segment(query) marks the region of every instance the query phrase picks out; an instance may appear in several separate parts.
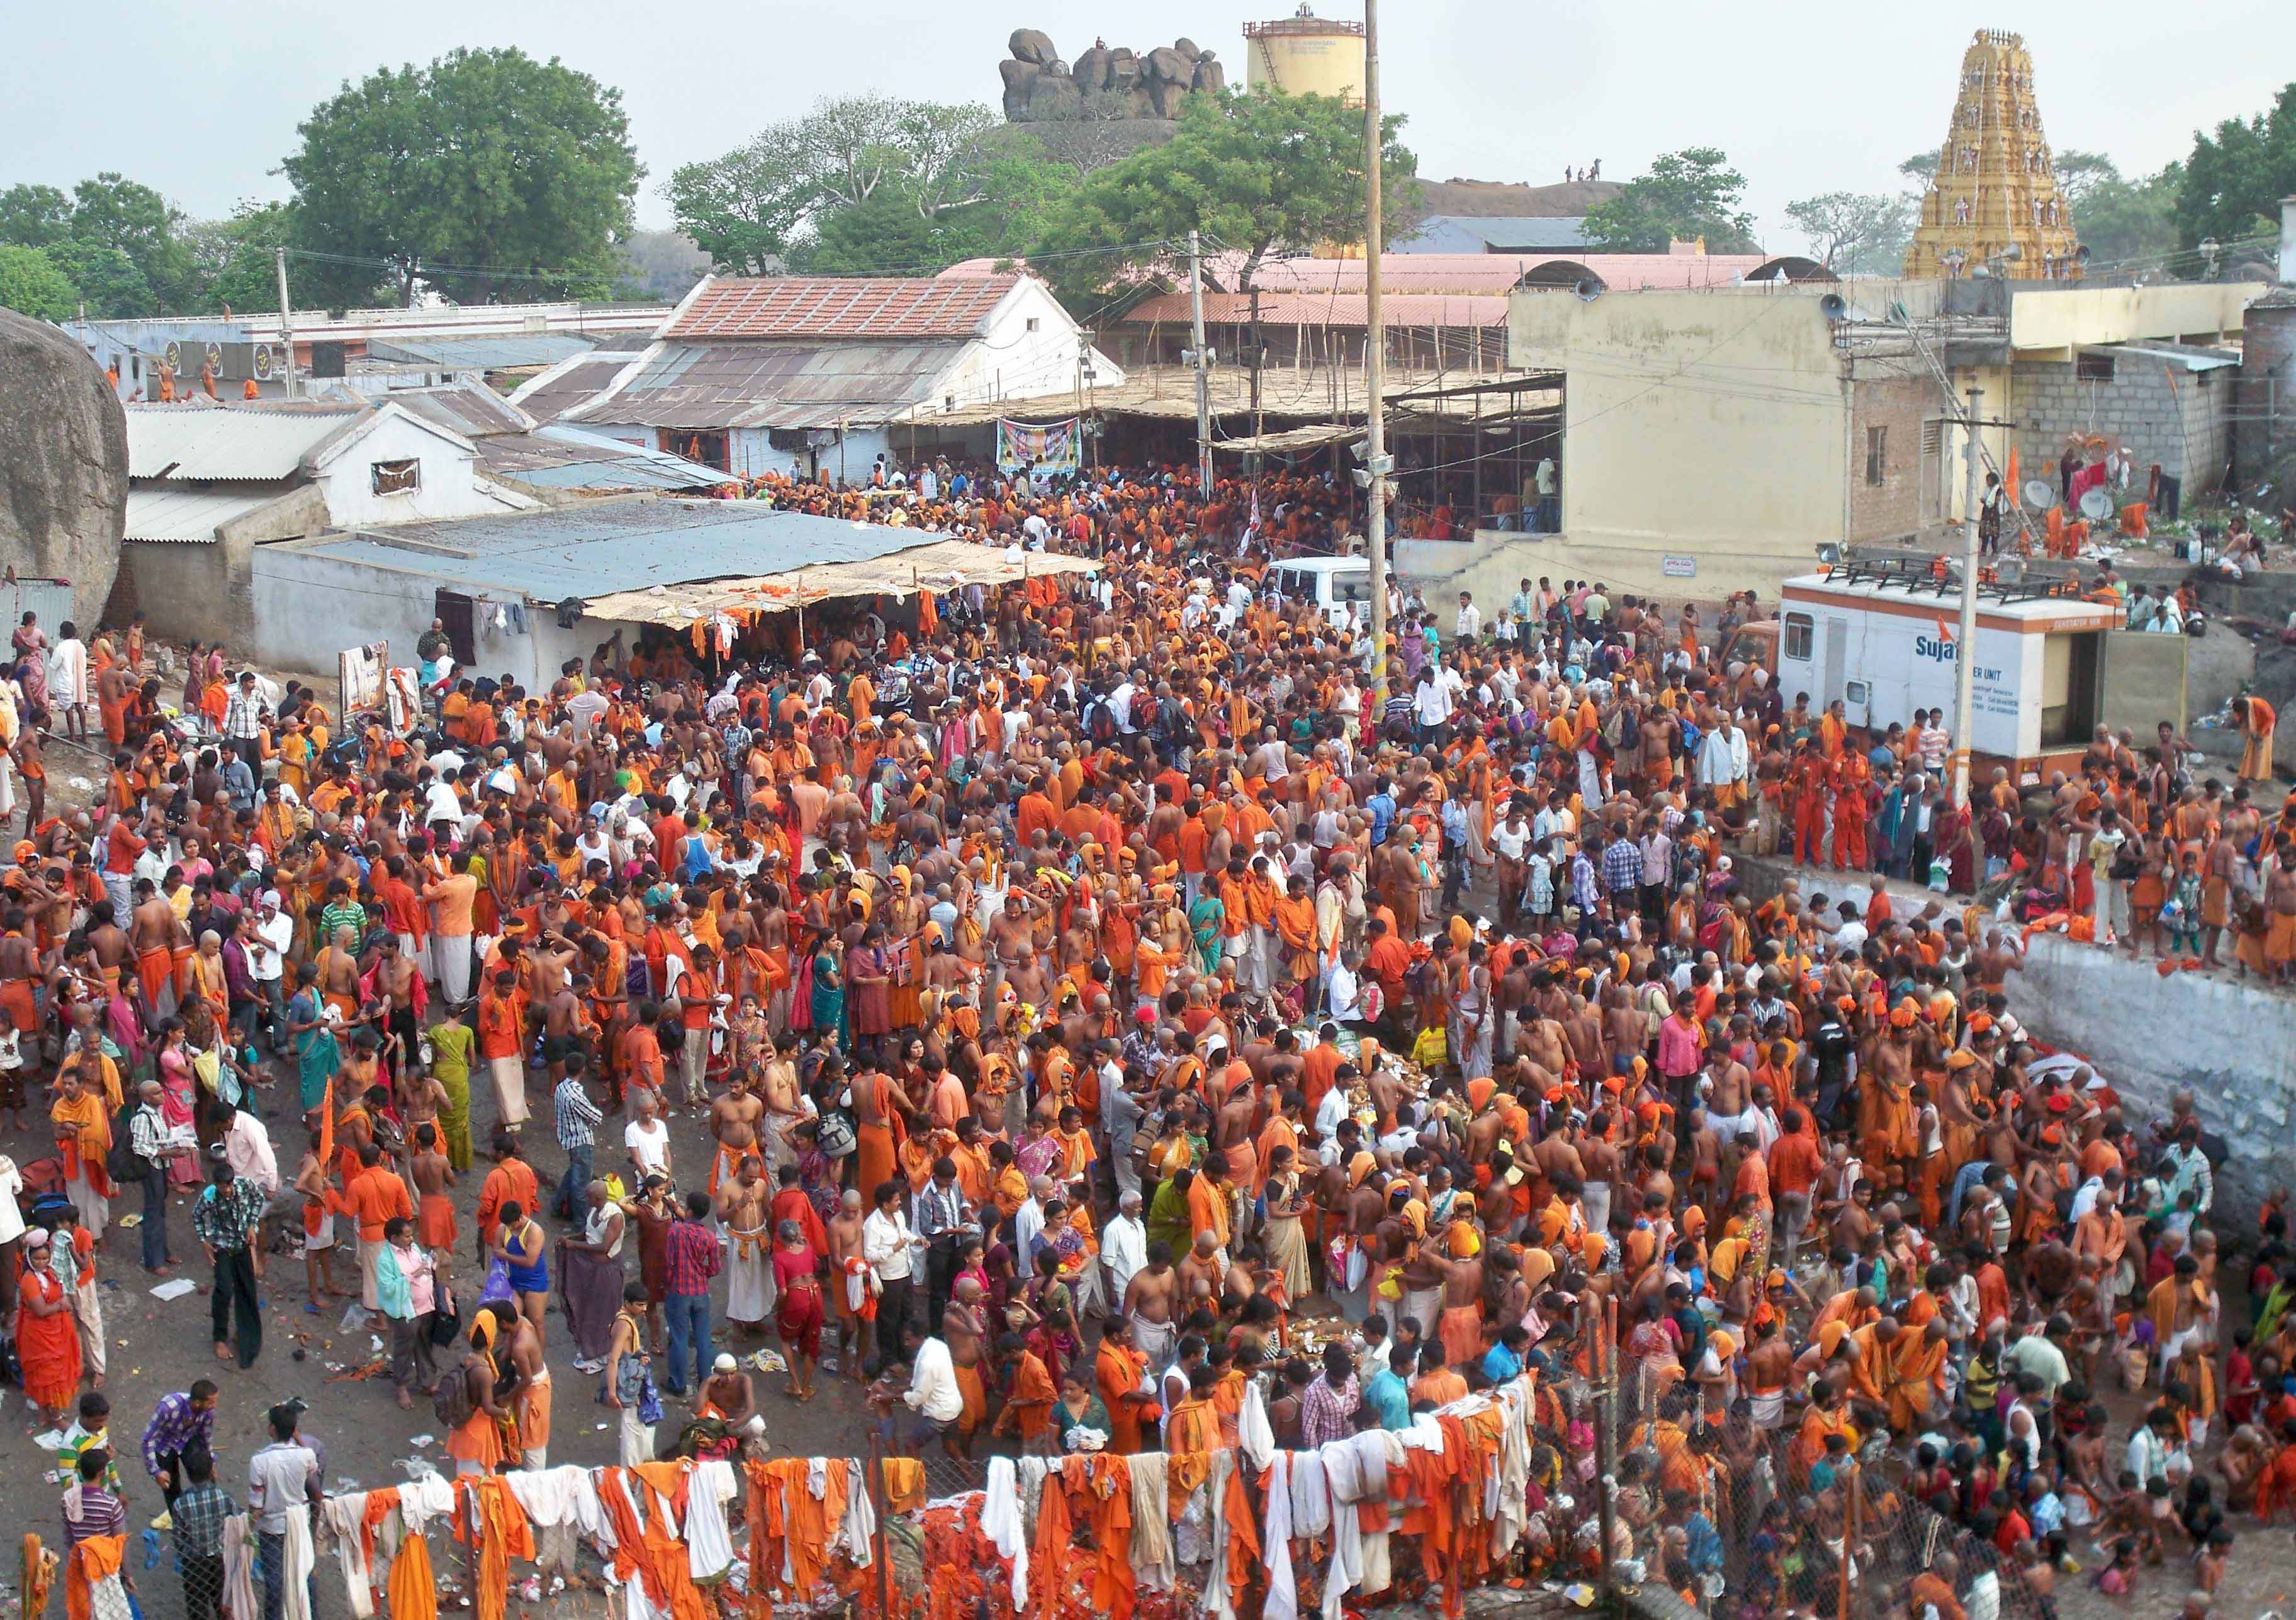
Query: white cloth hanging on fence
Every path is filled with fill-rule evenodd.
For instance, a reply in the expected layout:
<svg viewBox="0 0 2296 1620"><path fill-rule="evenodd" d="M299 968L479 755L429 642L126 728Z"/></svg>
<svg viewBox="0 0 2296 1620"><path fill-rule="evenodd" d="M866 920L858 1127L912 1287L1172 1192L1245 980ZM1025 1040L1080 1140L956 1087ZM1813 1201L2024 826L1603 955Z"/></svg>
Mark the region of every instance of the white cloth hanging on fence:
<svg viewBox="0 0 2296 1620"><path fill-rule="evenodd" d="M1021 1518L1017 1477L1013 1459L997 1455L988 1460L981 1522L982 1533L1011 1564L1011 1589L1015 1609L1025 1609L1027 1603L1029 1534ZM1038 1462L1041 1478L1041 1460L1029 1459Z"/></svg>
<svg viewBox="0 0 2296 1620"><path fill-rule="evenodd" d="M1275 1452L1261 1481L1266 1496L1262 1541L1263 1553L1268 1578L1263 1609L1264 1620L1298 1620L1297 1587L1290 1545L1292 1526L1291 1478L1293 1458L1291 1452Z"/></svg>
<svg viewBox="0 0 2296 1620"><path fill-rule="evenodd" d="M733 1562L734 1553L724 1506L735 1492L736 1481L731 1462L724 1460L698 1461L690 1478L684 1536L689 1551L689 1572L694 1583L707 1584L724 1579ZM856 1490L849 1493L866 1501L867 1492Z"/></svg>
<svg viewBox="0 0 2296 1620"><path fill-rule="evenodd" d="M374 1611L371 1570L362 1533L370 1493L359 1492L327 1497L322 1503L322 1518L335 1537L337 1558L341 1569L351 1612L357 1620L369 1620Z"/></svg>
<svg viewBox="0 0 2296 1620"><path fill-rule="evenodd" d="M1154 1591L1170 1591L1177 1579L1168 1506L1168 1458L1162 1452L1133 1454L1128 1460L1134 1533L1130 1543L1130 1560L1137 1585Z"/></svg>

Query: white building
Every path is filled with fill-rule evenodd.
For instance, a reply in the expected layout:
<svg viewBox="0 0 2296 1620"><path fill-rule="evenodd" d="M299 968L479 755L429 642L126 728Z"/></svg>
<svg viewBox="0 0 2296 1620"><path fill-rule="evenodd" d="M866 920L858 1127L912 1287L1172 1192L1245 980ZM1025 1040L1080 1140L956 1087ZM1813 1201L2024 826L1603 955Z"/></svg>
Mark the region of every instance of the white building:
<svg viewBox="0 0 2296 1620"><path fill-rule="evenodd" d="M958 270L927 278L706 278L676 307L643 352L607 375L596 355L577 356L533 379L512 397L541 415L748 477L775 470L864 479L880 453L902 464L940 446L978 452L994 428L936 426L936 417L1009 399L1017 417L1069 415L1086 377L1101 388L1122 383L1124 372L1098 351L1041 282L1024 274Z"/></svg>

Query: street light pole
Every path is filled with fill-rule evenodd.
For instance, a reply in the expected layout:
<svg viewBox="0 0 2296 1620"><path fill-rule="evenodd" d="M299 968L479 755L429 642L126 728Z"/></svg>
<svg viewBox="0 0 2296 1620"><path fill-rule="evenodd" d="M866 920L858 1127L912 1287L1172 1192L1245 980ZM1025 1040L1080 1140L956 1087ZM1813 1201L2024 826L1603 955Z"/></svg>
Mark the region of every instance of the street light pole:
<svg viewBox="0 0 2296 1620"><path fill-rule="evenodd" d="M1375 715L1383 710L1387 697L1388 554L1386 526L1388 457L1386 453L1383 394L1383 330L1381 291L1382 148L1378 76L1377 0L1365 0L1365 117L1366 229L1365 233L1365 380L1367 401L1366 466L1369 475L1366 515L1370 580L1372 651L1370 695Z"/></svg>
<svg viewBox="0 0 2296 1620"><path fill-rule="evenodd" d="M1973 387L1969 389L1964 437L1965 487L1963 576L1956 664L1956 726L1950 767L1949 799L1957 807L1966 807L1970 798L1975 643L1980 548L1980 512L1981 447L1979 405L1983 390Z"/></svg>
<svg viewBox="0 0 2296 1620"><path fill-rule="evenodd" d="M1200 233L1191 230L1188 239L1193 350L1195 376L1200 498L1209 503L1212 491L1209 357L1206 350L1202 299Z"/></svg>

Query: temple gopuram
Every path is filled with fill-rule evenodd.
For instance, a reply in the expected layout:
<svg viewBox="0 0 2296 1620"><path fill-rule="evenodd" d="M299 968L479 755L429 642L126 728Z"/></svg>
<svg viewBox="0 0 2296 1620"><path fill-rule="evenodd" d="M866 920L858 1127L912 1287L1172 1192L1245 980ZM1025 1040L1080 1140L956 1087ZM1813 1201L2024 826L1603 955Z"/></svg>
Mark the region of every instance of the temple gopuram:
<svg viewBox="0 0 2296 1620"><path fill-rule="evenodd" d="M2031 60L2019 34L1980 29L1964 55L1951 123L1904 266L1906 277L1963 277L1982 267L2011 279L2078 279L2086 266L2067 202L2061 193L2034 93Z"/></svg>

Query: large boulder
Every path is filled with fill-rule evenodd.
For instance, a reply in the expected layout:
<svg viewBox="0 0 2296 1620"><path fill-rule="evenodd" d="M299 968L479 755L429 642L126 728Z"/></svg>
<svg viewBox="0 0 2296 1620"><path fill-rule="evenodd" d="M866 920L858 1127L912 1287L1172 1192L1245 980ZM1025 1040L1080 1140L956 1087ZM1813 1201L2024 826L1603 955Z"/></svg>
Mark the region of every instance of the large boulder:
<svg viewBox="0 0 2296 1620"><path fill-rule="evenodd" d="M1071 76L1078 87L1087 95L1108 87L1111 53L1103 45L1096 44L1080 53L1073 66Z"/></svg>
<svg viewBox="0 0 2296 1620"><path fill-rule="evenodd" d="M1058 52L1054 43L1046 34L1035 29L1021 29L1014 31L1007 41L1010 56L1021 61L1038 66L1047 65L1058 60Z"/></svg>
<svg viewBox="0 0 2296 1620"><path fill-rule="evenodd" d="M74 588L75 617L83 626L95 624L109 597L119 562L128 485L128 452L124 411L102 372L85 351L58 329L0 309L0 560L19 576L70 579Z"/></svg>
<svg viewBox="0 0 2296 1620"><path fill-rule="evenodd" d="M1168 46L1151 51L1144 60L1144 78L1153 117L1177 119L1194 78L1194 63L1174 48Z"/></svg>
<svg viewBox="0 0 2296 1620"><path fill-rule="evenodd" d="M1064 65L1055 62L1042 66L1030 93L1026 120L1035 122L1054 122L1078 119L1083 112L1083 94L1070 76Z"/></svg>
<svg viewBox="0 0 2296 1620"><path fill-rule="evenodd" d="M1027 121L1029 117L1029 106L1035 86L1042 72L1040 66L1016 59L1008 58L998 64L1004 85L1003 105L1008 121Z"/></svg>

